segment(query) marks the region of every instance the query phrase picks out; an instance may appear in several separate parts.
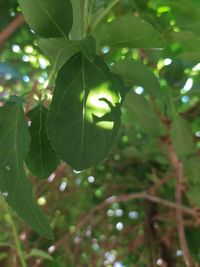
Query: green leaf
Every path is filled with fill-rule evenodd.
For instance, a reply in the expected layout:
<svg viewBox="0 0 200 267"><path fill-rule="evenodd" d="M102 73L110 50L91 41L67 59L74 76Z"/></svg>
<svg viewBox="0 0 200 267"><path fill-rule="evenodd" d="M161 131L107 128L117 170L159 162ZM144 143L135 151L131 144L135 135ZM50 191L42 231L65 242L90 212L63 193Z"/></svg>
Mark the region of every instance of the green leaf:
<svg viewBox="0 0 200 267"><path fill-rule="evenodd" d="M34 248L33 248L27 257L28 258L33 257L37 257L52 261L53 260L52 256L51 256L46 252L42 250Z"/></svg>
<svg viewBox="0 0 200 267"><path fill-rule="evenodd" d="M42 52L46 55L50 62L54 71L58 71L64 64L66 62L70 59L70 57L77 53L80 49L74 41L71 41L66 38L53 38L49 39L39 39L38 41L38 45Z"/></svg>
<svg viewBox="0 0 200 267"><path fill-rule="evenodd" d="M186 227L186 237L189 249L192 255L196 261L200 262L200 256L199 258L200 250L199 242L200 238L200 229L198 228L192 228Z"/></svg>
<svg viewBox="0 0 200 267"><path fill-rule="evenodd" d="M192 136L192 132L190 128L190 124L182 117L178 115L175 118L174 116L172 123L170 133L171 131L171 137L176 153L180 159L183 159L191 154L193 154L194 151L195 153L195 147Z"/></svg>
<svg viewBox="0 0 200 267"><path fill-rule="evenodd" d="M90 36L85 39L78 41L71 41L65 38L61 38L41 39L38 40L38 45L42 52L46 55L50 62L54 71L58 71L73 55L80 51L82 51L86 57L92 60L94 58L95 54L95 42L94 37Z"/></svg>
<svg viewBox="0 0 200 267"><path fill-rule="evenodd" d="M156 136L160 134L160 130L161 126L158 119L152 109L149 103L143 96L139 95L138 95L132 91L130 91L127 95L123 104L123 105L126 109L129 117L130 123L134 126L138 126L138 129L147 134L150 134Z"/></svg>
<svg viewBox="0 0 200 267"><path fill-rule="evenodd" d="M52 239L53 235L46 217L33 199L31 184L25 175L24 166L24 160L29 148L30 138L27 123L24 114L22 105L19 100L16 102L9 102L0 108L0 182L0 189L9 205L26 221L30 224L30 226L44 237Z"/></svg>
<svg viewBox="0 0 200 267"><path fill-rule="evenodd" d="M152 95L161 96L162 94L160 86L158 80L150 70L144 65L140 62L136 61L132 59L124 59L126 60L121 60L119 61L113 66L112 71L117 74L120 75L126 85L131 87L136 86L140 86L144 88L148 93Z"/></svg>
<svg viewBox="0 0 200 267"><path fill-rule="evenodd" d="M26 163L28 167L34 175L40 178L47 178L56 168L59 162L58 158L57 158L49 140L48 139L46 129L46 121L48 110L41 104L40 104L26 114L31 121L31 125L29 129L31 138L30 149L28 154L26 158Z"/></svg>
<svg viewBox="0 0 200 267"><path fill-rule="evenodd" d="M72 11L72 6L70 0L57 0L55 4L54 1L50 0L18 0L21 10L26 20L30 27L34 30L36 34L46 38L64 36L62 37L67 37L71 29L73 20Z"/></svg>
<svg viewBox="0 0 200 267"><path fill-rule="evenodd" d="M89 36L82 40L78 41L77 40L77 45L79 46L81 51L86 58L90 61L93 61L95 57L96 44L95 41L94 37L90 35L91 36Z"/></svg>
<svg viewBox="0 0 200 267"><path fill-rule="evenodd" d="M200 176L199 178L200 170L200 157L195 155L194 157L194 155L188 158L184 161L184 166L185 174L187 177L188 181L194 185L200 185Z"/></svg>
<svg viewBox="0 0 200 267"><path fill-rule="evenodd" d="M78 53L69 60L62 68L58 74L53 99L50 108L47 121L48 133L50 139L57 153L61 158L72 166L75 170L82 170L90 167L100 162L106 157L109 152L120 125L120 110L119 106L120 100L118 83L105 64L97 55L92 63L85 58L82 54Z"/></svg>
<svg viewBox="0 0 200 267"><path fill-rule="evenodd" d="M180 82L182 79L185 83L185 80L186 76L184 72L184 67L181 60L174 60L171 64L166 66L162 69L163 75L166 80L170 86L173 86Z"/></svg>
<svg viewBox="0 0 200 267"><path fill-rule="evenodd" d="M190 199L193 204L200 207L200 203L199 192L199 187L193 187L187 191L186 194L189 199Z"/></svg>
<svg viewBox="0 0 200 267"><path fill-rule="evenodd" d="M109 23L103 25L101 29L97 35L98 42L97 43L101 46L119 47L140 48L164 48L164 43L163 39L158 31L150 24L139 17L134 16L131 14L127 14L127 15L120 17Z"/></svg>

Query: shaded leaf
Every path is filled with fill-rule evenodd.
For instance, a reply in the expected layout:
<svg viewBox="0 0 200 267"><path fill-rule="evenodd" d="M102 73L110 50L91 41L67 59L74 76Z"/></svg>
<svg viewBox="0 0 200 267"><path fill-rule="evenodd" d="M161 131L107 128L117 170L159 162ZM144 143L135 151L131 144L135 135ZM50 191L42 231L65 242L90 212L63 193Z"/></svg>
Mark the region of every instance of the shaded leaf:
<svg viewBox="0 0 200 267"><path fill-rule="evenodd" d="M129 117L130 123L134 126L138 126L138 129L147 134L156 135L156 136L160 134L160 130L161 126L158 119L152 109L149 103L143 96L139 95L138 95L132 91L130 91L127 95L123 104L123 105L126 109Z"/></svg>
<svg viewBox="0 0 200 267"><path fill-rule="evenodd" d="M46 217L33 199L31 184L25 175L24 166L23 162L29 149L30 139L29 133L22 106L20 101L6 103L3 107L0 108L0 151L1 149L0 158L0 189L9 205L26 221L29 223L32 228L45 237L50 239L53 237L52 232Z"/></svg>
<svg viewBox="0 0 200 267"><path fill-rule="evenodd" d="M199 242L200 238L200 230L197 228L192 228L186 227L186 237L188 245L189 248L192 255L195 259L196 260L199 262L200 262L200 256L199 258L200 250Z"/></svg>
<svg viewBox="0 0 200 267"><path fill-rule="evenodd" d="M56 168L59 162L58 158L57 158L49 140L48 139L46 131L46 121L48 110L41 104L40 104L26 114L31 122L31 126L29 127L31 139L30 148L29 152L26 158L26 163L31 172L36 176L40 178L47 178Z"/></svg>
<svg viewBox="0 0 200 267"><path fill-rule="evenodd" d="M164 72L164 77L170 86L172 86L179 82L184 78L185 78L184 69L184 67L181 60L175 60L169 65L165 66L162 70L163 74Z"/></svg>
<svg viewBox="0 0 200 267"><path fill-rule="evenodd" d="M120 111L119 104L120 100L119 93L119 86L116 80L102 60L96 56L93 63L84 58L82 54L78 53L69 60L62 68L58 74L54 94L47 121L48 134L57 153L61 158L72 166L75 170L82 170L98 163L104 159L109 152L120 125Z"/></svg>
<svg viewBox="0 0 200 267"><path fill-rule="evenodd" d="M73 20L71 0L57 0L55 4L52 0L33 0L29 1L25 0L18 0L20 7L25 18L30 27L34 30L36 34L47 38L52 37L58 37L60 36L67 37L71 29Z"/></svg>
<svg viewBox="0 0 200 267"><path fill-rule="evenodd" d="M154 95L161 96L162 94L158 80L154 75L146 66L139 62L132 59L124 59L126 60L121 60L115 64L114 64L113 68L113 72L121 76L124 81L126 85L132 87L137 85L143 87L146 91L152 95Z"/></svg>
<svg viewBox="0 0 200 267"><path fill-rule="evenodd" d="M95 42L94 37L90 36L85 39L78 41L70 41L69 39L65 38L61 38L39 39L38 41L38 45L42 52L46 55L50 62L54 71L58 71L73 55L80 51L82 51L86 57L90 58L88 59L93 59L95 55Z"/></svg>
<svg viewBox="0 0 200 267"><path fill-rule="evenodd" d="M98 44L101 46L121 47L140 48L164 48L164 43L163 39L158 31L150 24L139 17L134 16L131 14L129 14L118 18L111 22L103 25L101 29L97 35Z"/></svg>
<svg viewBox="0 0 200 267"><path fill-rule="evenodd" d="M199 207L200 207L200 203L199 192L199 187L193 187L187 191L186 194L188 198L189 198L192 203L193 204Z"/></svg>
<svg viewBox="0 0 200 267"><path fill-rule="evenodd" d="M190 128L190 124L183 118L181 116L177 115L178 116L174 117L172 122L171 129L171 137L176 153L180 159L184 159L183 158L188 156L193 153L195 148L194 143L192 137L192 132Z"/></svg>
<svg viewBox="0 0 200 267"><path fill-rule="evenodd" d="M184 165L185 173L187 177L189 182L190 182L194 185L199 185L200 183L200 157L198 156L191 156L185 160Z"/></svg>

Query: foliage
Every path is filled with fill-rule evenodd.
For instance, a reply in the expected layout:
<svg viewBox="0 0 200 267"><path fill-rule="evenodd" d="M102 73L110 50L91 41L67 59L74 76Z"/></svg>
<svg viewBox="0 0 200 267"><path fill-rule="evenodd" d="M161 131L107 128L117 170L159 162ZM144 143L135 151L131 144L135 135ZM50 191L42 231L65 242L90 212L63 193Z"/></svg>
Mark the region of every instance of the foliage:
<svg viewBox="0 0 200 267"><path fill-rule="evenodd" d="M0 263L4 266L77 266L194 266L199 265L199 218L198 214L199 198L199 118L199 79L200 75L199 42L199 25L200 3L194 0L173 1L169 0L107 0L57 0L56 5L49 0L21 0L17 2L10 0L0 2L0 48L0 177L1 205L4 211L0 216L2 232L0 236ZM21 13L27 22L16 26ZM39 206L48 214L48 220ZM8 34L9 24L13 35ZM25 222L20 221L17 216L21 217Z"/></svg>

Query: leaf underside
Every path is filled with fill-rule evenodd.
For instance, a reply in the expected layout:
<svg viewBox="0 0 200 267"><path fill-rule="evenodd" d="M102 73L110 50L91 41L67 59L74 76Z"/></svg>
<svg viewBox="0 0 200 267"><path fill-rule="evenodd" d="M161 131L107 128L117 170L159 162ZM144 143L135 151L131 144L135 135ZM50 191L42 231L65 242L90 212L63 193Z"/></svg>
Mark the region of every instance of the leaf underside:
<svg viewBox="0 0 200 267"><path fill-rule="evenodd" d="M90 167L102 161L108 154L112 146L113 140L117 133L120 123L120 107L119 84L102 60L97 55L92 63L79 52L71 58L62 68L58 74L53 98L48 115L47 124L48 134L57 154L65 161L71 165L76 170L82 170Z"/></svg>

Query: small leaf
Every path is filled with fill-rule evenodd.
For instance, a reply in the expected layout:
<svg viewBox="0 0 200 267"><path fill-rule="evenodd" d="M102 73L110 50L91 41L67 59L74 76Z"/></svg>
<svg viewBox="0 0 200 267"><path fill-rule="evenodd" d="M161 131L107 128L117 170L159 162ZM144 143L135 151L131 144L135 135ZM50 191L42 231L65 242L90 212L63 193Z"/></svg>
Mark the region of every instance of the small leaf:
<svg viewBox="0 0 200 267"><path fill-rule="evenodd" d="M161 126L157 117L156 116L147 100L142 96L137 94L132 91L130 91L127 95L123 104L123 105L126 109L129 117L130 123L134 126L138 126L137 128L147 134L150 134L156 136L160 134L160 130Z"/></svg>
<svg viewBox="0 0 200 267"><path fill-rule="evenodd" d="M9 205L26 221L30 224L30 226L44 237L52 239L53 235L46 217L33 199L31 184L25 175L24 166L24 160L29 149L30 139L27 123L24 114L22 104L18 101L11 102L10 101L0 108L0 151L1 149L0 158L0 189Z"/></svg>
<svg viewBox="0 0 200 267"><path fill-rule="evenodd" d="M61 158L72 166L76 170L82 170L90 167L98 163L104 159L109 152L120 125L120 110L119 106L120 100L118 83L105 64L97 55L92 63L85 58L82 54L78 53L69 60L62 68L58 74L53 99L50 108L47 121L48 133L50 139L57 153Z"/></svg>
<svg viewBox="0 0 200 267"><path fill-rule="evenodd" d="M52 256L51 256L46 252L42 250L34 248L33 248L27 257L28 258L33 257L37 257L52 261L53 260Z"/></svg>
<svg viewBox="0 0 200 267"><path fill-rule="evenodd" d="M101 29L97 35L98 42L97 43L101 46L119 47L140 48L164 48L164 42L162 37L158 31L150 24L139 17L133 16L132 14L128 14L119 18L118 18L113 21L103 25Z"/></svg>
<svg viewBox="0 0 200 267"><path fill-rule="evenodd" d="M57 158L49 140L48 139L46 131L46 121L48 110L41 104L40 104L26 114L31 122L31 126L29 127L31 139L30 148L28 155L26 158L26 163L28 167L34 175L40 178L47 178L56 168L59 162L58 158Z"/></svg>
<svg viewBox="0 0 200 267"><path fill-rule="evenodd" d="M52 37L67 37L71 29L73 20L71 0L57 0L55 4L53 0L28 0L30 1L24 0L18 0L20 7L25 18L30 27L34 30L35 33L43 37L49 38Z"/></svg>
<svg viewBox="0 0 200 267"><path fill-rule="evenodd" d="M172 122L171 129L171 137L176 153L180 159L184 159L195 151L195 146L192 137L192 132L190 128L190 124L183 118L181 116L177 115L173 120Z"/></svg>
<svg viewBox="0 0 200 267"><path fill-rule="evenodd" d="M127 59L117 62L113 67L113 72L121 76L123 80L126 85L131 87L136 86L140 86L144 88L149 94L159 96L159 98L162 94L160 86L158 80L154 75L146 66L139 62L132 59Z"/></svg>

